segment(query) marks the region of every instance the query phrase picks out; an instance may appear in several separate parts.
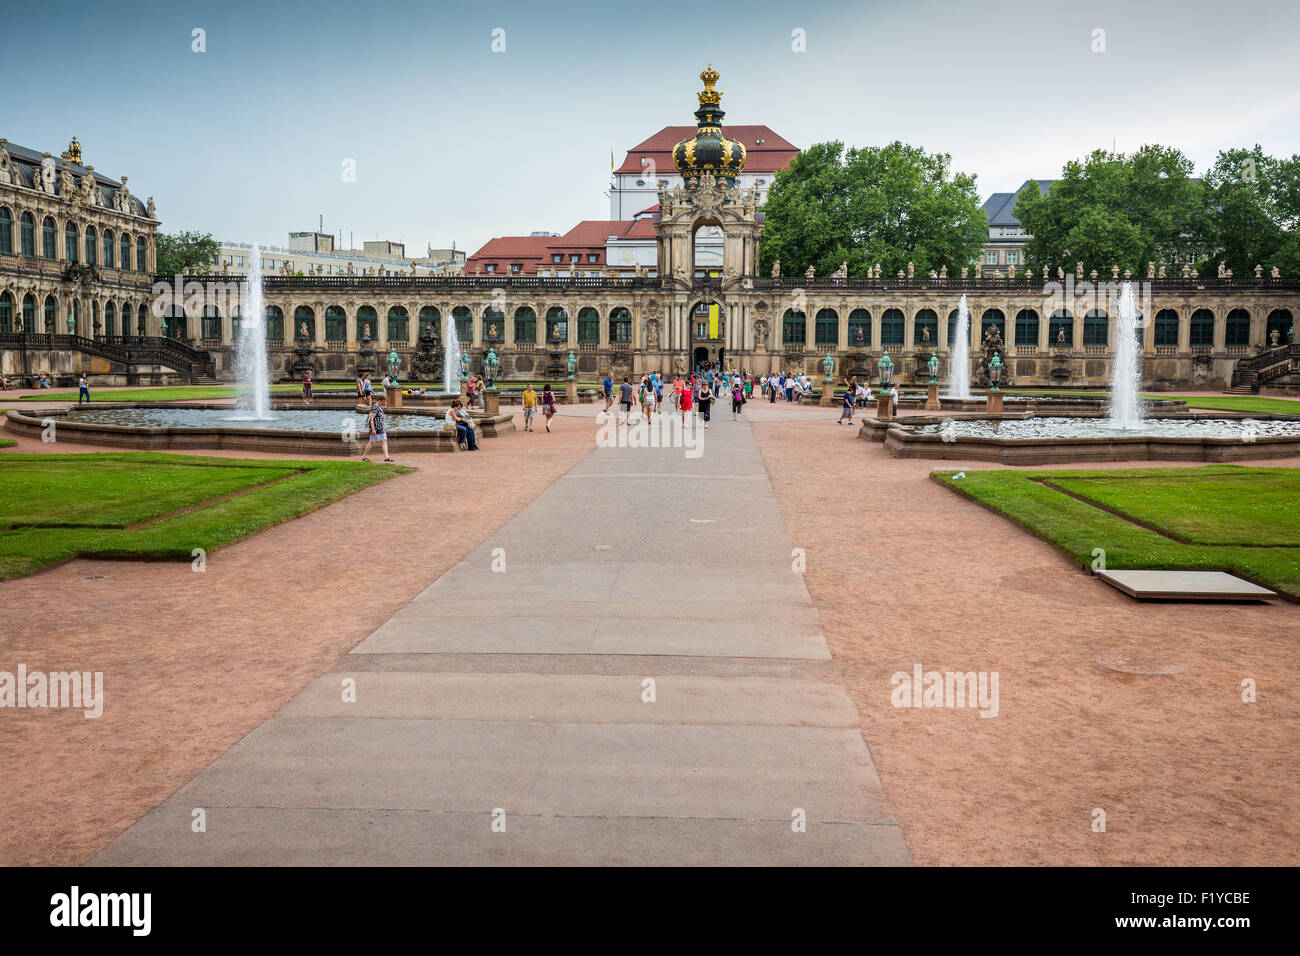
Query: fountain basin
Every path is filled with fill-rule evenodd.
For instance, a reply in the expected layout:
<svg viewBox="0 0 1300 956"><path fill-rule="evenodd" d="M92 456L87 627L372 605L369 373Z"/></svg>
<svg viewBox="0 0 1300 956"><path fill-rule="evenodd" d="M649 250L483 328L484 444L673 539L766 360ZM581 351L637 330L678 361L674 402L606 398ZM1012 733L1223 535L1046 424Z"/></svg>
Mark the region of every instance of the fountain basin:
<svg viewBox="0 0 1300 956"><path fill-rule="evenodd" d="M1112 426L1108 418L1099 416L1038 417L1028 413L1008 414L1000 417L943 415L913 417L881 423L863 422L858 437L882 442L894 457L984 461L1015 465L1067 464L1076 462L1150 460L1224 462L1300 456L1300 416L1241 416L1217 412L1184 414L1144 420L1138 428L1123 431Z"/></svg>
<svg viewBox="0 0 1300 956"><path fill-rule="evenodd" d="M238 420L248 412L231 406L198 403L179 405L143 404L112 404L54 412L8 411L5 420L6 431L39 439L48 420L53 420L57 442L102 444L124 448L158 450L232 449L324 456L360 456L366 441L366 417L349 408L328 409L274 408L272 420ZM440 410L417 410L387 413L390 452L454 452L458 448L455 431L446 427ZM355 429L355 440L347 440L349 423Z"/></svg>

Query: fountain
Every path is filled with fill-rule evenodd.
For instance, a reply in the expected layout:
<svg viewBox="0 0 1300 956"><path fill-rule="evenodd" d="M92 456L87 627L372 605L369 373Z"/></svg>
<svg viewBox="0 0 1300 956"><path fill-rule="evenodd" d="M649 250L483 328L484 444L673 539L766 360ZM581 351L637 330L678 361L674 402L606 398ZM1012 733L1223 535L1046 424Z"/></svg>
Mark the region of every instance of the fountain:
<svg viewBox="0 0 1300 956"><path fill-rule="evenodd" d="M1142 374L1138 314L1132 283L1126 281L1122 287L1118 308L1116 352L1111 374L1111 399L1108 420L1113 428L1134 432L1142 427L1142 412L1138 396Z"/></svg>
<svg viewBox="0 0 1300 956"><path fill-rule="evenodd" d="M971 399L969 358L970 318L966 297L963 293L958 306L957 325L951 359L950 378L950 397L960 399Z"/></svg>
<svg viewBox="0 0 1300 956"><path fill-rule="evenodd" d="M444 351L443 375L444 393L448 395L454 394L459 395L460 389L459 373L460 367L460 345L456 328L456 322L454 316L448 316L447 323L447 332Z"/></svg>
<svg viewBox="0 0 1300 956"><path fill-rule="evenodd" d="M267 367L265 310L263 297L260 249L254 242L251 255L250 268L245 288L245 300L237 351L237 371L239 387L238 413L230 419L237 421L267 421L273 418L270 412L269 379Z"/></svg>

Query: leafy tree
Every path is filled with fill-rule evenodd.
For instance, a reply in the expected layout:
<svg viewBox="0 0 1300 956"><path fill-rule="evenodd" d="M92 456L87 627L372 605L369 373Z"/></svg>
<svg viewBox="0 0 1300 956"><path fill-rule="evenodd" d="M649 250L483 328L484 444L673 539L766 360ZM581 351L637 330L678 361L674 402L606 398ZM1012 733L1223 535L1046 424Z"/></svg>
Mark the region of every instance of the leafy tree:
<svg viewBox="0 0 1300 956"><path fill-rule="evenodd" d="M1128 155L1102 150L1066 164L1059 179L1045 195L1035 183L1028 183L1018 196L1015 214L1033 238L1025 244L1026 262L1032 268L1061 268L1072 272L1077 262L1106 276L1114 265L1143 276L1148 262L1171 267L1205 262L1214 249L1205 185L1194 178L1194 164L1177 149L1150 144Z"/></svg>
<svg viewBox="0 0 1300 956"><path fill-rule="evenodd" d="M851 277L879 264L891 276L911 262L921 276L946 265L952 271L975 260L987 239L987 225L972 175L951 172L948 154L926 154L922 149L896 141L883 147L845 148L840 141L816 144L799 154L787 169L777 173L764 204L765 220L760 268L767 275L775 259L781 259L783 275L801 276L811 264L819 276L827 276L847 261Z"/></svg>
<svg viewBox="0 0 1300 956"><path fill-rule="evenodd" d="M1256 264L1268 269L1275 266L1286 275L1300 274L1300 235L1296 232L1300 221L1300 154L1284 160L1265 155L1258 144L1251 149L1234 149L1221 152L1205 178L1209 193L1207 200L1214 229L1215 262L1222 261L1237 275L1250 276Z"/></svg>
<svg viewBox="0 0 1300 956"><path fill-rule="evenodd" d="M209 270L220 249L219 243L208 233L201 234L197 232L189 231L173 234L158 233L156 238L157 254L157 272L161 275L174 275L189 267L198 267L205 272Z"/></svg>

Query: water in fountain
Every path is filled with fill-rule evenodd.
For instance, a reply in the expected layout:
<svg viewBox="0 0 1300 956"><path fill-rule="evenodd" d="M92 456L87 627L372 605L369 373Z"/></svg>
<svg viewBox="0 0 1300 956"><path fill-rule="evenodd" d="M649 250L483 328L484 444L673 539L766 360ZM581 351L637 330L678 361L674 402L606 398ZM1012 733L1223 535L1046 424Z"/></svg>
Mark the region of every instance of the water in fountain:
<svg viewBox="0 0 1300 956"><path fill-rule="evenodd" d="M460 346L456 329L455 317L449 316L447 322L447 332L444 355L444 393L459 393L460 389L459 373L460 369Z"/></svg>
<svg viewBox="0 0 1300 956"><path fill-rule="evenodd" d="M970 337L970 317L966 297L963 293L958 306L956 331L951 360L949 391L951 397L959 399L972 399L970 387L969 343Z"/></svg>
<svg viewBox="0 0 1300 956"><path fill-rule="evenodd" d="M1132 282L1125 282L1122 287L1118 308L1116 352L1112 372L1110 413L1109 420L1112 427L1127 430L1134 430L1142 427L1142 411L1138 397L1142 372L1140 348L1138 341L1139 328L1137 307Z"/></svg>
<svg viewBox="0 0 1300 956"><path fill-rule="evenodd" d="M237 348L237 371L239 386L238 413L233 420L271 420L269 400L269 378L267 366L265 311L263 295L260 251L258 245L253 244Z"/></svg>

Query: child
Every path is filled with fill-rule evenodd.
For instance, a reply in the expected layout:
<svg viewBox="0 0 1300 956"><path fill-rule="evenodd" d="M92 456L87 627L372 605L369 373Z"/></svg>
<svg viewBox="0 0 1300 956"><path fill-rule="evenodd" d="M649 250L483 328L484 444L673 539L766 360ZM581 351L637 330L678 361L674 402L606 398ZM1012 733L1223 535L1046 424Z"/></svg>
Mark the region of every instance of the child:
<svg viewBox="0 0 1300 956"><path fill-rule="evenodd" d="M843 423L846 418L848 419L848 424L852 424L854 404L854 390L851 388L846 388L843 394L841 417L836 421L837 425Z"/></svg>

